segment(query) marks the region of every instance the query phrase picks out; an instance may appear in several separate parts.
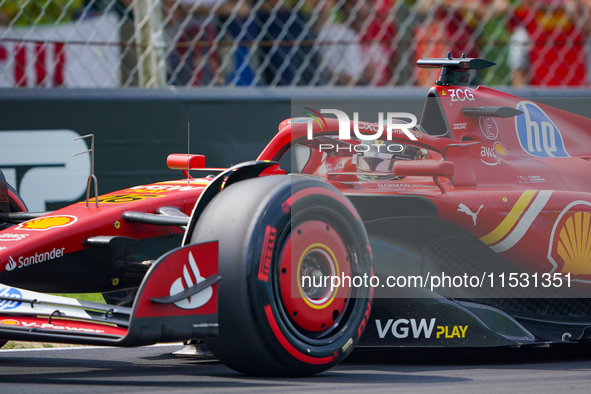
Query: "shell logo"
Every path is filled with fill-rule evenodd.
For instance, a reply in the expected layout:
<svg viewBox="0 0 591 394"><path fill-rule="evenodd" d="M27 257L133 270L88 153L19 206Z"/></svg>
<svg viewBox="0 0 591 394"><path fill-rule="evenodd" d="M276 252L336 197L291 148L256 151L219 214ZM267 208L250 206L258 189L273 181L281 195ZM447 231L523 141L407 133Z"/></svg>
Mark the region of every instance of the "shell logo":
<svg viewBox="0 0 591 394"><path fill-rule="evenodd" d="M5 319L0 321L0 325L20 325L19 321L10 319L11 320Z"/></svg>
<svg viewBox="0 0 591 394"><path fill-rule="evenodd" d="M563 260L562 272L569 272L575 275L587 275L591 274L591 213L586 211L582 212L571 212L563 217L559 222L556 228L555 236L557 239L554 256L558 260Z"/></svg>
<svg viewBox="0 0 591 394"><path fill-rule="evenodd" d="M508 151L504 146L504 145L497 141L498 142L495 142L493 146L496 153L500 155L508 155Z"/></svg>
<svg viewBox="0 0 591 394"><path fill-rule="evenodd" d="M25 230L31 230L44 231L53 228L69 226L77 221L77 217L68 215L63 215L61 216L48 216L32 220L19 224L16 229Z"/></svg>

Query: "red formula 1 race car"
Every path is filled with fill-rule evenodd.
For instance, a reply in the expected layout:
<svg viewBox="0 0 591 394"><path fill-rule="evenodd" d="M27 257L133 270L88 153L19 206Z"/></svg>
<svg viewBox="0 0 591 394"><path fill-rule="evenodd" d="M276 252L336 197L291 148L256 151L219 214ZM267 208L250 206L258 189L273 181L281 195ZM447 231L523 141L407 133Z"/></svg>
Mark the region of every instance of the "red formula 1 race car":
<svg viewBox="0 0 591 394"><path fill-rule="evenodd" d="M583 341L591 339L591 304L588 298L591 280L591 120L487 88L467 86L469 71L492 65L483 59L450 58L419 60L419 66L442 69L438 82L429 92L420 123L399 121L400 113L384 115L379 123L360 122L337 110L309 109L311 117L286 119L257 160L221 170L218 175L192 179L188 170L206 170L203 155L169 155L169 167L185 171L186 179L132 187L77 203L53 212L30 213L14 190L0 178L0 340L8 339L128 346L202 338L215 356L234 370L257 375L309 375L338 365L355 347L454 347L520 346ZM47 294L102 292L108 304L91 303Z"/></svg>

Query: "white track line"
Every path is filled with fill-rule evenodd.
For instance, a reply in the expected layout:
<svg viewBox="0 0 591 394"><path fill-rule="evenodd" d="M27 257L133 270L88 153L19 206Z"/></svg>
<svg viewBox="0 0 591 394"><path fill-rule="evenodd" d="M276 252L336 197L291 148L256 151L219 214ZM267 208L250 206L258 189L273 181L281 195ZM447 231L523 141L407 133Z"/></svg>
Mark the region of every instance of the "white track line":
<svg viewBox="0 0 591 394"><path fill-rule="evenodd" d="M0 356L4 353L11 352L36 351L62 350L98 349L111 348L115 348L122 349L126 347L102 346L73 346L67 347L46 347L34 348L12 349L6 349L0 348ZM160 344L145 346L142 347L154 347L177 346L183 346L183 343L162 343Z"/></svg>

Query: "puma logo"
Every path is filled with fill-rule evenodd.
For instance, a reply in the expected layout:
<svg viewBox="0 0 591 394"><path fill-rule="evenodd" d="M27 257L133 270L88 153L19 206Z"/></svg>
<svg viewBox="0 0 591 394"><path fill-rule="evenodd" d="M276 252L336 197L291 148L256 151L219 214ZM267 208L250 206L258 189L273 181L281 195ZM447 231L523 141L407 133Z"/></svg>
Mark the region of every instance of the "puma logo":
<svg viewBox="0 0 591 394"><path fill-rule="evenodd" d="M465 213L470 216L472 217L474 225L475 227L477 220L477 216L480 211L483 207L483 205L481 205L476 213L473 213L465 204L461 203L460 203L458 207L457 211Z"/></svg>

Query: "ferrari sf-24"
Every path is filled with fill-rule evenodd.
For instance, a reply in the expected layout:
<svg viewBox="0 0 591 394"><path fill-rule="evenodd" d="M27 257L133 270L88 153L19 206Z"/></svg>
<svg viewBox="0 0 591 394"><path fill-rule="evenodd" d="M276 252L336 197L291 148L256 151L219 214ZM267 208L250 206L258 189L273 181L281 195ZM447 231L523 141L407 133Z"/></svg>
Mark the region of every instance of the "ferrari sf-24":
<svg viewBox="0 0 591 394"><path fill-rule="evenodd" d="M591 153L591 121L587 118L481 86L468 85L470 72L493 64L483 59L448 58L419 60L419 67L442 69L439 78L428 94L420 121L386 117L375 123L330 116L338 111L308 108L310 116L287 119L256 160L221 169L207 169L203 155L171 154L167 166L185 173L179 180L142 185L91 197L92 175L85 200L51 212L29 212L18 193L0 177L0 339L117 346L134 346L199 339L226 366L249 375L300 376L322 372L342 362L354 349L416 347L519 347L582 342L591 339ZM94 303L54 294L103 293L106 303Z"/></svg>

